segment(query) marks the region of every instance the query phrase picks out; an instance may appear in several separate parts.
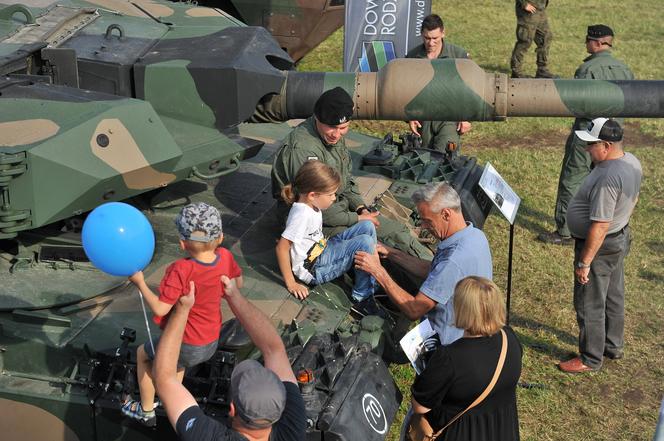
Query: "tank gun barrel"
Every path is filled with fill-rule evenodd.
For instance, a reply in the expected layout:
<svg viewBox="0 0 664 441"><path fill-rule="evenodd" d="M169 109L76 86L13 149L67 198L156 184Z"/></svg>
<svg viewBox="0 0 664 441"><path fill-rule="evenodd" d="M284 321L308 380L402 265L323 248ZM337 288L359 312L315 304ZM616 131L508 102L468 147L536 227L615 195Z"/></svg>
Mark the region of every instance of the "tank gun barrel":
<svg viewBox="0 0 664 441"><path fill-rule="evenodd" d="M478 121L503 120L509 116L599 117L664 117L664 81L618 81L559 79L510 79L503 73L487 73L472 60L463 59L430 60L400 59L391 62L376 73L312 73L286 72L287 79L280 95L282 108L286 114L286 119L307 117L312 114L315 101L324 91L337 86L344 88L355 100L357 119L404 120L461 120Z"/></svg>

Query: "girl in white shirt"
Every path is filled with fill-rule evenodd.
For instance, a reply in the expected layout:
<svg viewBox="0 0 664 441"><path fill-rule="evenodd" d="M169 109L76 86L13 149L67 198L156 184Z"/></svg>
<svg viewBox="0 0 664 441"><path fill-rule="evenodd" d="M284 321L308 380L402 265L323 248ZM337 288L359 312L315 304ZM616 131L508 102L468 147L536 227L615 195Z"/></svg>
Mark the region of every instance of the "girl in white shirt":
<svg viewBox="0 0 664 441"><path fill-rule="evenodd" d="M337 278L353 267L354 256L357 251L374 252L376 244L376 234L374 224L369 221L361 221L344 231L326 240L322 232L322 211L330 207L336 199L336 195L340 182L340 177L336 170L321 161L312 160L306 162L297 172L294 183L285 186L282 191L282 197L291 207L285 229L276 247L277 260L288 291L297 298L304 299L309 293L306 284L318 285ZM375 281L367 272L356 270L352 298L355 303L372 297ZM305 283L299 283L294 277Z"/></svg>

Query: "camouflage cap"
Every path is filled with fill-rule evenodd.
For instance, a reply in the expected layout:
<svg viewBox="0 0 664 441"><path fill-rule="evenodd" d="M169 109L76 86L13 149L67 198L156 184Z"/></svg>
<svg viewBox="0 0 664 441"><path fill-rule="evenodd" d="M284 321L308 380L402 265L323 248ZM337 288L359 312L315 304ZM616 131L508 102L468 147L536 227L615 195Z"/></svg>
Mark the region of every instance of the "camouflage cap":
<svg viewBox="0 0 664 441"><path fill-rule="evenodd" d="M220 213L216 208L205 203L192 203L184 207L176 218L175 221L181 240L190 240L200 242L209 242L220 237L222 233L222 222Z"/></svg>

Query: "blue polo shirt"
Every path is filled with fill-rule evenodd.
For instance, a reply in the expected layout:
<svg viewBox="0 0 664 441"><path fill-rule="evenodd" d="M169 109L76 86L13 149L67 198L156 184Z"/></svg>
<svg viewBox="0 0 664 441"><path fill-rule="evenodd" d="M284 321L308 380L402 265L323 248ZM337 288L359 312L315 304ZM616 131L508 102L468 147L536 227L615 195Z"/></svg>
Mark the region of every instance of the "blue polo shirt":
<svg viewBox="0 0 664 441"><path fill-rule="evenodd" d="M468 276L480 276L492 280L492 260L488 242L483 232L468 222L466 227L440 242L432 261L429 274L420 288L420 292L437 302L436 306L425 315L431 322L433 328L438 334L443 345L448 345L462 337L464 330L454 327L454 311L452 299L457 282Z"/></svg>

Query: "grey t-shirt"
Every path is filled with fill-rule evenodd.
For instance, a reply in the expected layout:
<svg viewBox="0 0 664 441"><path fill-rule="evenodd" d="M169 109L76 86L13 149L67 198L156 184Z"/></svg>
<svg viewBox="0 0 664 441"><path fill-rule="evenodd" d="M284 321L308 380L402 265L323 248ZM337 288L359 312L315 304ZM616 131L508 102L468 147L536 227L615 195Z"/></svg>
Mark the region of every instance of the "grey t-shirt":
<svg viewBox="0 0 664 441"><path fill-rule="evenodd" d="M626 226L632 213L638 197L642 176L642 170L641 165L637 158L630 153L625 152L624 156L618 159L603 161L597 165L585 179L571 201L567 211L567 220L572 236L585 239L592 222L610 222L607 234L615 233Z"/></svg>

